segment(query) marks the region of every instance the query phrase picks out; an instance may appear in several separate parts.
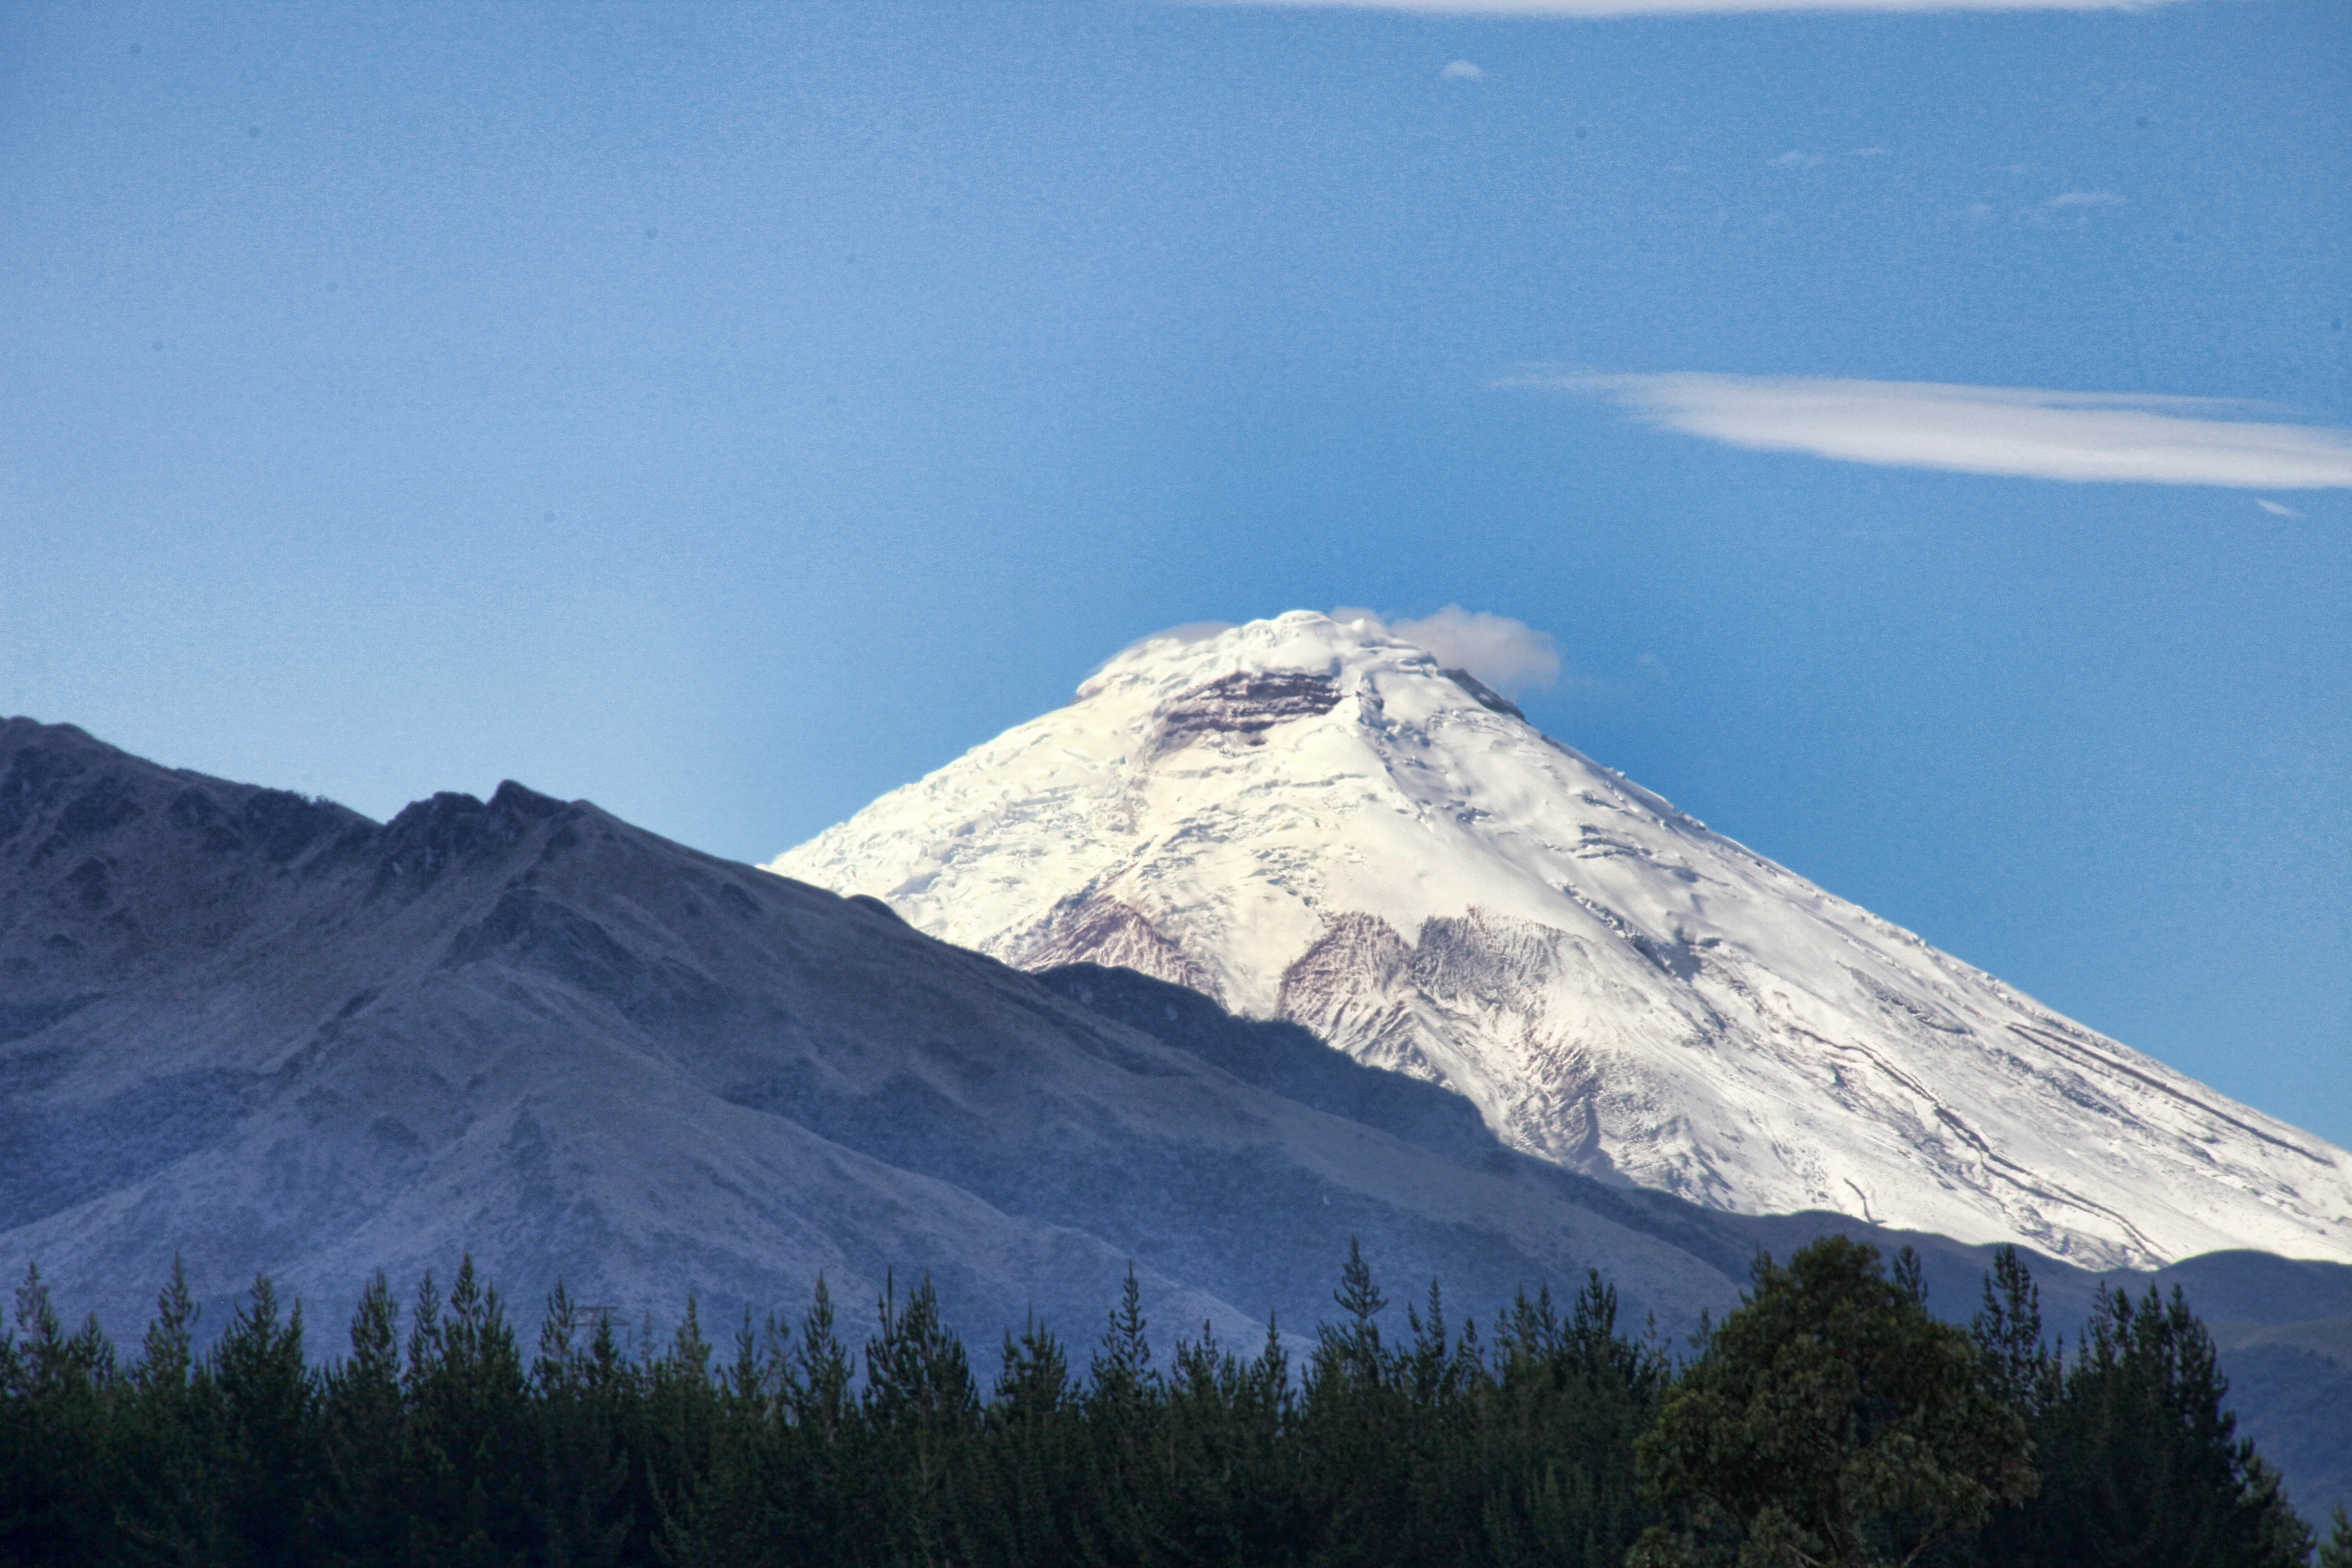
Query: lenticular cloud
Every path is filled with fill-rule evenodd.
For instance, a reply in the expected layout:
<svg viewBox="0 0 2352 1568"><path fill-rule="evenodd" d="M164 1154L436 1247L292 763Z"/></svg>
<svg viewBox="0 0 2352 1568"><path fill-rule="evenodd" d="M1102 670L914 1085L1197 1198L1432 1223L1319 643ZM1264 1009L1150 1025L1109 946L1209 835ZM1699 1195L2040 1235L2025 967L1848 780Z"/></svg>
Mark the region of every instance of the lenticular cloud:
<svg viewBox="0 0 2352 1568"><path fill-rule="evenodd" d="M2352 488L2352 434L2337 428L2210 416L2244 406L2226 400L1853 380L1674 374L1627 375L1535 375L1514 378L1513 384L1550 386L1606 395L1665 427L1752 449L1804 452L1844 461L2083 482L2120 481L2273 489Z"/></svg>

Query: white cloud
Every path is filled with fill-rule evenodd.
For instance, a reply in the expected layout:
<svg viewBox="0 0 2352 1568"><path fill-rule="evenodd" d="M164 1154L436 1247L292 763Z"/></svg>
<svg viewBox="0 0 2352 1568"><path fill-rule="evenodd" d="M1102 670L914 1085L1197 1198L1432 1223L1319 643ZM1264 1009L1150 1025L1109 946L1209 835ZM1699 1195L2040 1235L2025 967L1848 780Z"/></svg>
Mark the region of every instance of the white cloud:
<svg viewBox="0 0 2352 1568"><path fill-rule="evenodd" d="M1333 619L1344 622L1368 622L1388 634L1429 651L1444 667L1464 669L1496 689L1507 691L1551 685L1560 673L1561 660L1550 637L1515 619L1483 612L1470 612L1452 604L1425 617L1394 620L1360 607L1341 606L1331 611Z"/></svg>
<svg viewBox="0 0 2352 1568"><path fill-rule="evenodd" d="M1793 168L1808 168L1819 166L1825 160L1820 155L1792 149L1772 160L1779 166Z"/></svg>
<svg viewBox="0 0 2352 1568"><path fill-rule="evenodd" d="M2290 518L2300 518L2302 514L2294 510L2267 499L2257 498L2256 504L2265 511L2275 516Z"/></svg>
<svg viewBox="0 0 2352 1568"><path fill-rule="evenodd" d="M1151 642L1167 641L1186 645L1209 639L1233 628L1236 623L1214 620L1207 620L1180 624L1150 634L1130 644L1129 647L1137 647Z"/></svg>
<svg viewBox="0 0 2352 1568"><path fill-rule="evenodd" d="M2229 400L1817 378L1751 377L1696 374L1612 375L1537 374L1510 378L1504 384L1541 385L1606 395L1664 426L1750 449L1802 452L1851 462L2075 481L2125 481L2278 489L2352 488L2352 430L2211 416L2247 406Z"/></svg>
<svg viewBox="0 0 2352 1568"><path fill-rule="evenodd" d="M2086 191L2077 190L2065 192L2051 198L2042 205L2053 208L2095 207L2119 206L2126 205L2126 199L2119 194L2106 191Z"/></svg>
<svg viewBox="0 0 2352 1568"><path fill-rule="evenodd" d="M1858 12L2041 11L2145 10L2181 0L1203 0L1209 4L1271 5L1293 8L1346 8L1463 16L1509 17L1595 17L1801 11Z"/></svg>
<svg viewBox="0 0 2352 1568"><path fill-rule="evenodd" d="M1444 66L1440 73L1441 79L1448 80L1477 81L1483 79L1485 74L1479 67L1466 59L1455 59Z"/></svg>

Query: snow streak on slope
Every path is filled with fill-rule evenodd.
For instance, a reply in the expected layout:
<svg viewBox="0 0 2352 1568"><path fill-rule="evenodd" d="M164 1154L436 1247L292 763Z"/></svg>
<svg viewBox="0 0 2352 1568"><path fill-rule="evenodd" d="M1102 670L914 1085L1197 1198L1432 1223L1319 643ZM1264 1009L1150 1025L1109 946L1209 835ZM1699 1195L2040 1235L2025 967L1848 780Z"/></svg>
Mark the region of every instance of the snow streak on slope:
<svg viewBox="0 0 2352 1568"><path fill-rule="evenodd" d="M2227 1247L2352 1261L2352 1156L2086 1029L1706 827L1654 795L1533 729L1507 700L1373 624L1297 612L1200 640L1149 639L1111 660L1066 708L1018 727L775 860L768 868L841 890L876 894L924 931L1034 970L1080 960L1129 967L1199 989L1240 1013L1294 1019L1361 1060L1445 1084L1469 1098L1507 1142L1568 1166L1748 1214L1823 1208L1976 1242L2012 1239L2093 1267L2146 1266Z"/></svg>

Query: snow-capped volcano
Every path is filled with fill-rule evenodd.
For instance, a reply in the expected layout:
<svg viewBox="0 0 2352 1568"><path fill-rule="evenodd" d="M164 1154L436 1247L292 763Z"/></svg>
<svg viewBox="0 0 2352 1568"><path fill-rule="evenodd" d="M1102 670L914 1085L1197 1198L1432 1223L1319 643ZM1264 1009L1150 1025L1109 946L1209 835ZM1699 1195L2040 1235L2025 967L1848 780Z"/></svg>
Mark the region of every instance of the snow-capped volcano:
<svg viewBox="0 0 2352 1568"><path fill-rule="evenodd" d="M2084 1027L1708 828L1625 778L1538 731L1507 700L1373 622L1297 612L1199 638L1150 638L1113 658L1063 709L1017 727L776 859L767 868L842 891L876 894L921 930L1034 971L1081 960L1131 968L1198 989L1239 1013L1294 1020L1362 1061L1441 1082L1470 1099L1506 1141L1562 1164L1746 1214L1825 1208L1973 1242L2011 1239L2094 1267L2146 1266L2231 1247L2352 1262L2352 1156Z"/></svg>

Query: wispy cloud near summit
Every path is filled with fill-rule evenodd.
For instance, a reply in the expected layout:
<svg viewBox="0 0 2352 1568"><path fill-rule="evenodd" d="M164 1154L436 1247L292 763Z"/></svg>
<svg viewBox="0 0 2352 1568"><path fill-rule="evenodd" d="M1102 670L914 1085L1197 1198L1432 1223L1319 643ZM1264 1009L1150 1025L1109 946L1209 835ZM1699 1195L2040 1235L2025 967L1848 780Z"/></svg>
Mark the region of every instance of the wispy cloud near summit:
<svg viewBox="0 0 2352 1568"><path fill-rule="evenodd" d="M2123 481L2273 489L2352 488L2352 432L2331 427L2211 417L2246 406L2228 400L1819 378L1750 377L1696 374L1613 375L1538 374L1510 378L1507 384L1548 386L1608 396L1665 427L1752 449L1803 452L1852 462L2074 481Z"/></svg>
<svg viewBox="0 0 2352 1568"><path fill-rule="evenodd" d="M1423 648L1445 665L1465 669L1490 686L1507 691L1552 685L1561 671L1561 659L1551 637L1513 618L1450 605L1419 619L1386 617L1362 607L1340 606L1329 613L1336 621L1370 623L1377 629Z"/></svg>

